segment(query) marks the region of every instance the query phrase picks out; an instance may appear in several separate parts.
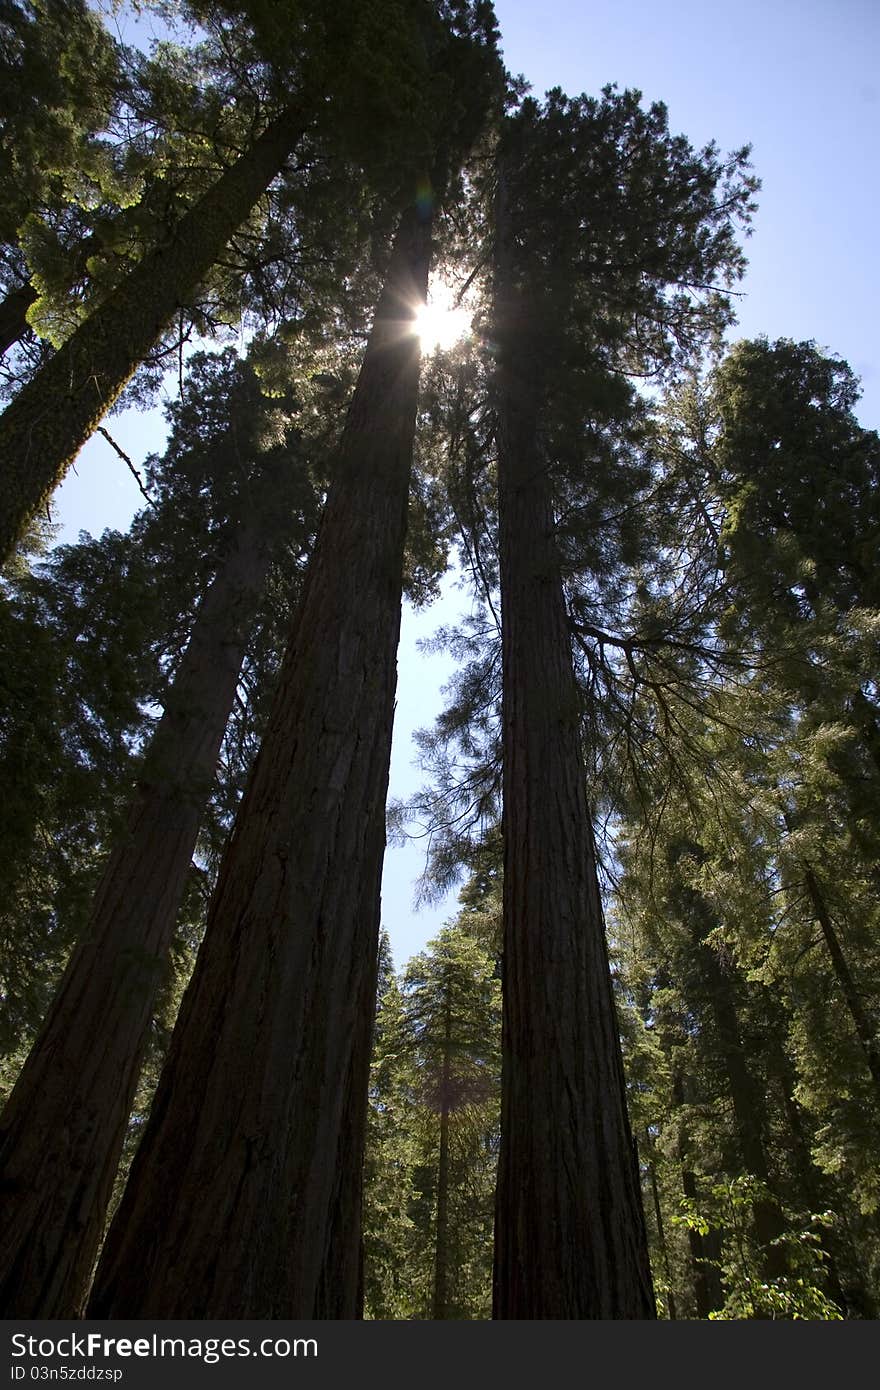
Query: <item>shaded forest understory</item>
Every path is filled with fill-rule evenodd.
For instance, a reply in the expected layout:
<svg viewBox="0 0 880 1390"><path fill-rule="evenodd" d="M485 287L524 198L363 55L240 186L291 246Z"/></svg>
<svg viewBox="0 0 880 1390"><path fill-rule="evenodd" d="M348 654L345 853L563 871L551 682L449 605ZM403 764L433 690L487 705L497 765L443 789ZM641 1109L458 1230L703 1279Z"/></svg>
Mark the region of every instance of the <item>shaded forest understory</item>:
<svg viewBox="0 0 880 1390"><path fill-rule="evenodd" d="M872 1319L880 1316L880 563L880 438L857 421L858 382L846 362L808 341L735 340L733 299L759 186L745 146L726 155L670 132L665 107L629 90L536 99L504 69L489 0L198 0L159 9L169 37L145 52L122 43L83 0L4 0L0 7L0 647L0 1303L4 1317L428 1319ZM129 528L56 545L50 498L90 435L127 404L152 409L164 394L167 443L133 468L144 504ZM451 667L443 714L419 736L426 782L418 796L386 808L401 603L428 604L453 565L467 585L470 613L436 637ZM380 923L385 827L427 831L426 895L461 885L458 915L397 974ZM431 350L419 323L431 274L471 325L453 345Z"/></svg>

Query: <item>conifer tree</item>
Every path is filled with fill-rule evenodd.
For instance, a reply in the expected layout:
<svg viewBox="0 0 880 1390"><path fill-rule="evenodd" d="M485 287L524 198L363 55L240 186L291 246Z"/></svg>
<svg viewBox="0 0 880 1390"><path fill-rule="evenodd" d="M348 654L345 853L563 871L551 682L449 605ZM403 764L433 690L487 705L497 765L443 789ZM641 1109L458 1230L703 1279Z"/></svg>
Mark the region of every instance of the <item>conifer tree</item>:
<svg viewBox="0 0 880 1390"><path fill-rule="evenodd" d="M59 218L90 184L91 189L112 177L113 158L107 129L123 98L126 85L123 54L98 17L82 0L5 0L0 9L0 203L0 356L27 332L27 311L38 298L21 245L21 230L28 217L51 210Z"/></svg>
<svg viewBox="0 0 880 1390"><path fill-rule="evenodd" d="M0 418L0 475L4 492L0 521L0 557L7 558L30 518L40 510L79 450L183 305L189 305L229 243L308 132L325 157L355 161L361 171L372 168L379 183L393 161L384 145L399 131L399 147L418 145L420 125L403 119L405 107L425 98L413 90L425 65L412 24L419 7L388 0L389 12L344 2L328 11L313 0L289 0L282 14L276 5L268 24L277 49L254 54L271 74L265 102L258 103L241 153L181 216L173 208L171 223L149 243L142 256L16 396ZM226 6L259 36L268 11L257 3ZM359 109L372 121L372 147L351 115ZM388 82L391 63L398 63L397 83ZM307 43L294 42L293 33L309 38Z"/></svg>
<svg viewBox="0 0 880 1390"><path fill-rule="evenodd" d="M467 1319L491 1316L491 1237L500 1094L500 988L491 954L470 936L465 912L387 984L377 1017L377 1034L372 1071L365 1200L365 1278L367 1313L372 1318Z"/></svg>
<svg viewBox="0 0 880 1390"><path fill-rule="evenodd" d="M662 369L727 321L724 288L743 266L733 235L736 218L747 214L754 183L743 175L744 152L723 164L712 147L696 154L682 137L670 137L663 106L641 110L638 94L608 89L599 101L550 93L543 109L528 100L508 123L500 148L495 246L495 328L503 667L504 838L504 1052L501 1150L496 1225L495 1317L653 1317L654 1309L636 1164L627 1115L617 1024L612 996L579 727L579 701L573 668L556 519L567 482L576 498L577 466L588 469L596 423L624 435L633 414L633 399L619 372ZM579 441L553 427L553 405L567 390L566 422L580 410Z"/></svg>
<svg viewBox="0 0 880 1390"><path fill-rule="evenodd" d="M431 224L413 210L402 223L337 460L335 476L280 680L273 713L221 872L193 981L184 1002L154 1110L104 1250L89 1311L95 1315L259 1316L353 1316L357 1302L360 1174L378 937L377 919L406 509L418 375L418 344L410 324L427 279ZM163 1248L173 1244L178 1278L170 1281ZM252 1174L247 1183L229 1180L238 1171Z"/></svg>
<svg viewBox="0 0 880 1390"><path fill-rule="evenodd" d="M198 608L190 638L139 771L136 794L100 878L89 918L42 1029L0 1121L3 1190L6 1195L0 1288L5 1309L26 1316L74 1316L79 1313L97 1250L158 989L167 970L169 949L218 755L268 571L281 542L288 542L309 492L296 451L267 432L267 409L251 372L228 361L212 380L209 360L191 374L189 390L207 394L198 436L179 430L164 463L188 471L190 484L209 486L228 513L213 578ZM212 422L208 402L226 394L226 418ZM181 502L171 476L172 500Z"/></svg>
<svg viewBox="0 0 880 1390"><path fill-rule="evenodd" d="M194 978L183 1006L151 1121L101 1258L90 1310L100 1316L155 1312L194 1315L352 1317L359 1303L361 1180L379 932L379 898L405 536L419 370L413 315L425 295L430 254L430 192L424 185L420 200L403 214L342 438L314 555L288 647L273 713L221 872ZM438 147L434 167L442 179L477 131L493 79L491 14L457 11L450 26L433 27L419 10L429 74L454 83L465 110L438 136L449 107L422 113ZM163 1251L173 1247L176 1278L170 1281Z"/></svg>

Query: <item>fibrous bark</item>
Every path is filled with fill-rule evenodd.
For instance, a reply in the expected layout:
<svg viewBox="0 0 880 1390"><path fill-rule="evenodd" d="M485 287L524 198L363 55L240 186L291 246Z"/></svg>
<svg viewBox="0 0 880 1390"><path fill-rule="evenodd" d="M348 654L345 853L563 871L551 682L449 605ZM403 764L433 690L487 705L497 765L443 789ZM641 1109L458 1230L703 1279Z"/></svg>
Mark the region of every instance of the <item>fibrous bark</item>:
<svg viewBox="0 0 880 1390"><path fill-rule="evenodd" d="M401 602L403 557L419 368L412 314L425 295L430 248L430 226L413 211L402 222L363 363L268 727L220 874L196 971L183 1005L149 1124L99 1266L89 1315L98 1317L247 1318L352 1318L358 1313L361 1177L378 953L380 888Z"/></svg>
<svg viewBox="0 0 880 1390"><path fill-rule="evenodd" d="M100 1241L158 991L166 969L177 916L268 563L268 550L256 521L242 527L200 607L189 642L150 745L124 829L110 855L96 893L86 933L74 951L56 997L0 1121L0 1214L0 1304L6 1317L63 1318L79 1315Z"/></svg>
<svg viewBox="0 0 880 1390"><path fill-rule="evenodd" d="M503 671L504 921L502 1124L496 1211L493 1317L504 1319L652 1318L656 1316L636 1158L627 1112L619 1034L610 976L580 736L579 705L554 527L550 481L539 443L540 365L529 353L530 316L525 297L513 284L508 258L509 237L502 197L498 212L497 327L500 358L497 372L498 446Z"/></svg>

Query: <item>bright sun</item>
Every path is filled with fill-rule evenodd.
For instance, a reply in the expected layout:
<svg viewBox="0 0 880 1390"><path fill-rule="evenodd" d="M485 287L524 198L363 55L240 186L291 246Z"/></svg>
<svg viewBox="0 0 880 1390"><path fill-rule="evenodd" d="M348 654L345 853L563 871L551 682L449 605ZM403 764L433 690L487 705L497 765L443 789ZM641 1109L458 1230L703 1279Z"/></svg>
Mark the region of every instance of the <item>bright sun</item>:
<svg viewBox="0 0 880 1390"><path fill-rule="evenodd" d="M456 292L453 288L438 281L431 286L427 304L416 313L415 329L420 341L422 352L427 355L438 348L449 349L466 335L470 328L471 312L466 308L455 303Z"/></svg>

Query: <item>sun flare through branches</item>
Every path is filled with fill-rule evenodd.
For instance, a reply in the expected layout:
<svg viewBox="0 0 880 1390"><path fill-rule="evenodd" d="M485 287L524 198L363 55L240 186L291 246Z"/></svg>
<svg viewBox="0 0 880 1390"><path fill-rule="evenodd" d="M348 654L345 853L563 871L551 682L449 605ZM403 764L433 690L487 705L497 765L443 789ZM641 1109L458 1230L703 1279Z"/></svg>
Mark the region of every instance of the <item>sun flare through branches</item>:
<svg viewBox="0 0 880 1390"><path fill-rule="evenodd" d="M418 310L415 317L415 330L420 342L422 353L427 355L439 348L449 349L464 338L470 330L472 313L468 308L457 303L455 288L438 280L430 286L427 304Z"/></svg>

